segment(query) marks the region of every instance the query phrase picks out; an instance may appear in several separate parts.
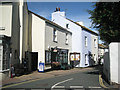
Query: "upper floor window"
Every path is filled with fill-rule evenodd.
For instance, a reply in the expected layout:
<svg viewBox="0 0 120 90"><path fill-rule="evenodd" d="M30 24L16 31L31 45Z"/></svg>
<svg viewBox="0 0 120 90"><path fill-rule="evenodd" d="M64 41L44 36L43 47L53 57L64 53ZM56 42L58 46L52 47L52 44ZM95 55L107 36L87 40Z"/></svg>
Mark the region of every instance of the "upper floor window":
<svg viewBox="0 0 120 90"><path fill-rule="evenodd" d="M87 46L87 36L85 36L85 46Z"/></svg>
<svg viewBox="0 0 120 90"><path fill-rule="evenodd" d="M68 34L66 32L66 42L64 43L68 44Z"/></svg>
<svg viewBox="0 0 120 90"><path fill-rule="evenodd" d="M5 27L0 27L0 30L5 30Z"/></svg>
<svg viewBox="0 0 120 90"><path fill-rule="evenodd" d="M98 40L94 39L94 46L96 49L97 45L97 41Z"/></svg>
<svg viewBox="0 0 120 90"><path fill-rule="evenodd" d="M57 42L57 31L54 27L53 34L53 41Z"/></svg>
<svg viewBox="0 0 120 90"><path fill-rule="evenodd" d="M66 28L69 28L69 24L66 24Z"/></svg>

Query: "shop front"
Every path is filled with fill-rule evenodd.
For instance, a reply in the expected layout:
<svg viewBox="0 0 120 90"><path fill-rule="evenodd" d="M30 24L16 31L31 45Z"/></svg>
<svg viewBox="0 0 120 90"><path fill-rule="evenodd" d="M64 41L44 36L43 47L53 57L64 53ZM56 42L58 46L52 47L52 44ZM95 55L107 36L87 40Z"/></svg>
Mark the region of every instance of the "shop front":
<svg viewBox="0 0 120 90"><path fill-rule="evenodd" d="M68 66L68 49L52 48L51 47L51 51L46 51L46 60L45 64L47 65L51 65L52 69L66 69Z"/></svg>
<svg viewBox="0 0 120 90"><path fill-rule="evenodd" d="M70 53L70 63L72 67L73 68L77 66L78 64L79 66L80 60L80 53L73 52L75 53Z"/></svg>

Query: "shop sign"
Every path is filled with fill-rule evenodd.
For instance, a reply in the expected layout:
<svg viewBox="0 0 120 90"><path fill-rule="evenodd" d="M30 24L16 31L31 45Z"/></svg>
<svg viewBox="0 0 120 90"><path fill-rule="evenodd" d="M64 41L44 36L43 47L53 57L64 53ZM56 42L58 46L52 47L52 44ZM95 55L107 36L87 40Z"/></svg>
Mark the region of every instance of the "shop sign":
<svg viewBox="0 0 120 90"><path fill-rule="evenodd" d="M70 53L70 60L73 61L77 61L75 60L79 61L80 59L80 53Z"/></svg>
<svg viewBox="0 0 120 90"><path fill-rule="evenodd" d="M55 50L54 48L53 52L57 52L56 48Z"/></svg>

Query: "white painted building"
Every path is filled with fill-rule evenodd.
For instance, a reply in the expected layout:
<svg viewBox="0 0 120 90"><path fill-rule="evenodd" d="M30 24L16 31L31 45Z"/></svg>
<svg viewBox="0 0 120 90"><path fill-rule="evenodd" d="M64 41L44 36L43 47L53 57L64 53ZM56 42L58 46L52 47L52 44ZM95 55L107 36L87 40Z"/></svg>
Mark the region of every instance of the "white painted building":
<svg viewBox="0 0 120 90"><path fill-rule="evenodd" d="M39 69L39 65L40 63L44 63L45 64L44 66L44 70L49 69L51 69L51 64L54 62L59 62L59 60L63 60L64 61L62 57L63 56L59 56L63 54L61 53L64 53L64 56L63 57L66 58L67 62L68 65L70 63L68 58L70 57L68 56L70 51L71 51L71 39L72 33L64 28L53 22L46 19L45 18L30 11L29 12L29 36L28 51L32 53L33 57L35 57L34 59L31 59L31 62L33 62L33 60L37 63L37 65L35 69ZM36 62L35 60L36 58Z"/></svg>
<svg viewBox="0 0 120 90"><path fill-rule="evenodd" d="M74 61L74 66L77 67L85 67L93 65L98 63L98 34L89 29L82 25L84 24L81 22L75 22L67 18L66 19L66 15L64 11L62 12L61 13L60 8L56 8L56 11L52 13L52 21L67 29L68 31L72 32L72 49L70 57L72 58L70 58L73 64Z"/></svg>

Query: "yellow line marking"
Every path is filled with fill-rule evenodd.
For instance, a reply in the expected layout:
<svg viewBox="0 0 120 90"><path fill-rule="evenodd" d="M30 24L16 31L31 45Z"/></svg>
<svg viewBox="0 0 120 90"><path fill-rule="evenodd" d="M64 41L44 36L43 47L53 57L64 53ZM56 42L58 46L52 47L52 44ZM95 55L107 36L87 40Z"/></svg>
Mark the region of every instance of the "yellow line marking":
<svg viewBox="0 0 120 90"><path fill-rule="evenodd" d="M99 80L100 86L102 86L104 88L109 88L107 87L103 84L102 78L100 73L99 76Z"/></svg>
<svg viewBox="0 0 120 90"><path fill-rule="evenodd" d="M23 84L35 81L39 80L43 80L39 78L40 79L38 79L27 81L22 82L10 85L4 86L1 88L8 88L14 86Z"/></svg>

